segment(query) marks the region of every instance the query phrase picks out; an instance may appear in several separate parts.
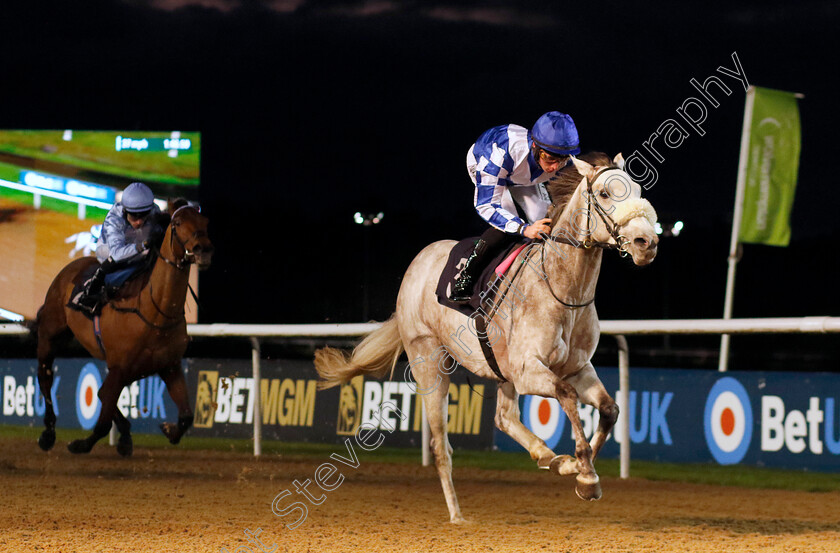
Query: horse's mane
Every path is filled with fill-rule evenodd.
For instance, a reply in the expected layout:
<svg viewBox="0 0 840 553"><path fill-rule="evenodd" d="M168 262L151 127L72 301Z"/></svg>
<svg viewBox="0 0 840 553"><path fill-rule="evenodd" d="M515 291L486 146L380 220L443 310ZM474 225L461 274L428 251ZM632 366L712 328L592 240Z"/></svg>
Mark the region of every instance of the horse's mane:
<svg viewBox="0 0 840 553"><path fill-rule="evenodd" d="M182 197L178 197L172 201L171 199L168 213L170 217L176 213L180 208L189 206L190 204L188 200Z"/></svg>
<svg viewBox="0 0 840 553"><path fill-rule="evenodd" d="M549 212L548 216L552 219L552 223L556 223L558 218L562 213L583 177L571 163L565 167L554 177L547 184L547 189L552 199L553 205ZM595 166L606 167L616 167L612 160L604 152L589 152L579 156L577 158Z"/></svg>

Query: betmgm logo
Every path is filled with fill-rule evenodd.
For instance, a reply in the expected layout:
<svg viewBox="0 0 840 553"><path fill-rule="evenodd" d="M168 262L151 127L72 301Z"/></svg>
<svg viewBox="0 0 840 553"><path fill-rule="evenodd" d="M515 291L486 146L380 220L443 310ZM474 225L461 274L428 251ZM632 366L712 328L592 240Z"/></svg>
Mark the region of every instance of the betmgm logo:
<svg viewBox="0 0 840 553"><path fill-rule="evenodd" d="M200 428L212 428L216 409L216 403L218 380L218 371L209 371L203 370L198 372L198 380L196 396L196 408L194 418L194 426Z"/></svg>
<svg viewBox="0 0 840 553"><path fill-rule="evenodd" d="M725 377L718 380L711 389L707 398L704 414L704 430L706 441L714 459L722 465L737 464L744 458L749 448L753 432L753 413L747 392L743 385L732 377Z"/></svg>
<svg viewBox="0 0 840 553"><path fill-rule="evenodd" d="M363 400L363 393L364 381L363 376L356 376L348 382L341 385L340 390L338 417L336 427L336 433L339 435L355 435L360 425L362 412Z"/></svg>

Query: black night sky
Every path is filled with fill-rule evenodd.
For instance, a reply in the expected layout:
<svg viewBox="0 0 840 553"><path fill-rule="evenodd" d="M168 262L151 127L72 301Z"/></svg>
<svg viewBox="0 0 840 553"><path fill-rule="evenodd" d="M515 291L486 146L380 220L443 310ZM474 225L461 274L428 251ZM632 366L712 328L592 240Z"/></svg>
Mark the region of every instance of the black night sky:
<svg viewBox="0 0 840 553"><path fill-rule="evenodd" d="M202 134L201 198L217 250L212 268L201 276L201 322L262 323L356 322L362 320L366 239L370 245L369 315L379 321L391 314L403 272L417 252L431 241L476 235L485 227L472 208L473 188L463 165L466 151L478 135L491 126L513 122L529 127L544 111L561 110L575 117L584 150L631 153L694 92L688 79L704 80L720 66L733 68L731 54L736 51L750 84L805 93L801 108L803 144L790 248L745 245L736 288L735 317L838 315L836 243L840 237L833 172L840 115L837 65L840 4L817 1L545 3L531 0L476 2L181 0L54 2L30 0L4 3L2 43L4 84L0 89L0 128L199 130ZM745 91L735 79L723 78L734 92L709 111L703 137L693 134L677 149L665 151L657 184L646 194L664 222L685 221L682 235L662 240L660 255L651 267L640 269L614 255L606 255L596 301L601 319L700 318L721 316ZM785 338L742 340L758 350L773 343L835 352L828 362L837 369L837 340ZM354 211L385 212L383 224L366 229L352 222Z"/></svg>

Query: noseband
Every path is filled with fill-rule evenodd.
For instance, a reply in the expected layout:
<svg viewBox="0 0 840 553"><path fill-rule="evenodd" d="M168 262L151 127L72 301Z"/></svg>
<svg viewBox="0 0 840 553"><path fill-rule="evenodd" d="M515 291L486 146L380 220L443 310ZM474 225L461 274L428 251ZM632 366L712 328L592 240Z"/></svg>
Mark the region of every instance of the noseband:
<svg viewBox="0 0 840 553"><path fill-rule="evenodd" d="M207 230L197 230L185 241L181 239L177 232L180 223L176 223L175 216L180 210L191 206L182 206L172 214L170 238L170 250L174 252L174 243L177 242L185 252L180 259L173 260L167 259L161 252L160 256L165 262L173 266L179 270L183 270L191 264L195 262L195 253L188 248L187 244L207 235Z"/></svg>

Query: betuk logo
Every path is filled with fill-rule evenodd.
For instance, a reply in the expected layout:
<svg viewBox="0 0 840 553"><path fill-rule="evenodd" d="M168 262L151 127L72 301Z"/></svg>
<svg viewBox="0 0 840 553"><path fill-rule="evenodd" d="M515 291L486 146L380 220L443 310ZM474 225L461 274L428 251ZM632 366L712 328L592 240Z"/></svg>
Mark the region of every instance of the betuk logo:
<svg viewBox="0 0 840 553"><path fill-rule="evenodd" d="M76 398L76 411L79 422L82 428L86 430L92 429L96 423L100 413L101 406L97 395L102 383L101 375L98 368L92 363L87 363L81 370L77 381Z"/></svg>
<svg viewBox="0 0 840 553"><path fill-rule="evenodd" d="M528 395L524 397L522 413L522 423L540 438L544 440L547 446L551 449L557 446L563 433L566 416L556 399Z"/></svg>
<svg viewBox="0 0 840 553"><path fill-rule="evenodd" d="M707 398L704 414L704 433L709 448L716 461L723 465L739 463L744 457L749 447L753 431L753 413L747 392L743 385L732 377L725 377L718 380L711 389Z"/></svg>

